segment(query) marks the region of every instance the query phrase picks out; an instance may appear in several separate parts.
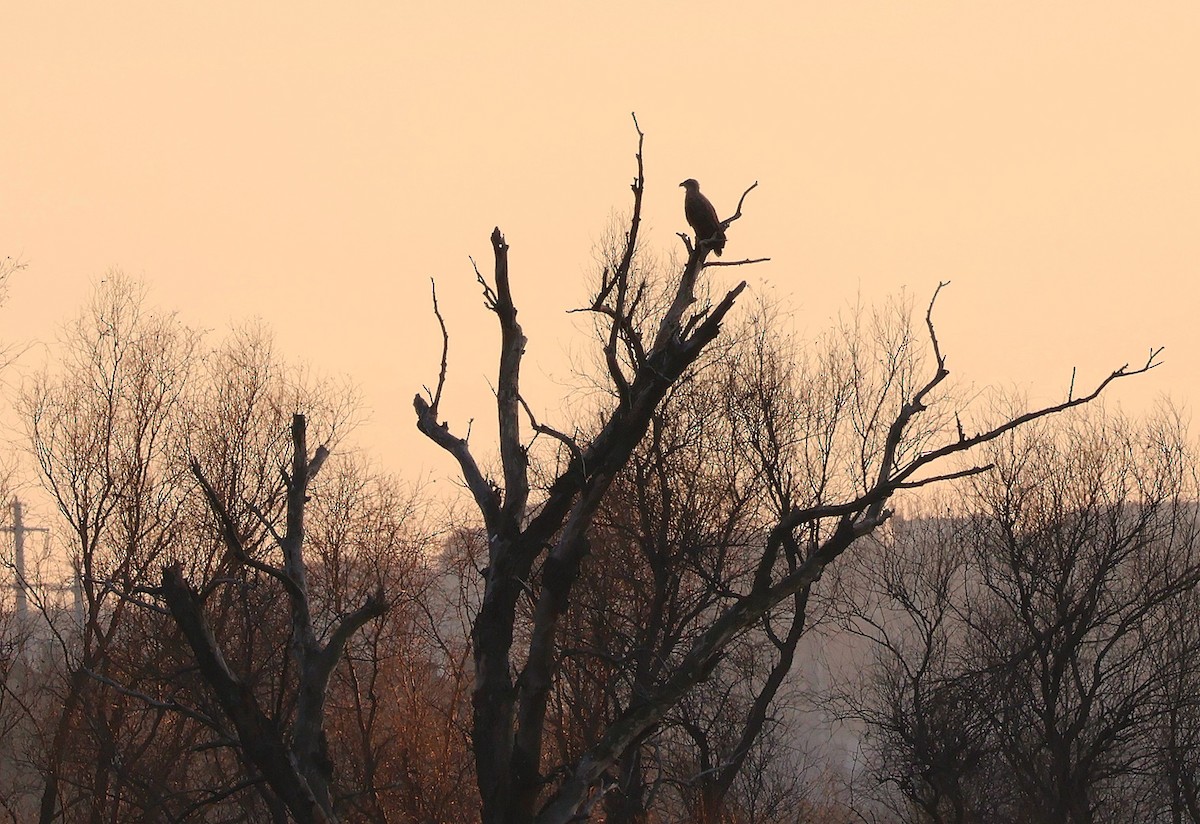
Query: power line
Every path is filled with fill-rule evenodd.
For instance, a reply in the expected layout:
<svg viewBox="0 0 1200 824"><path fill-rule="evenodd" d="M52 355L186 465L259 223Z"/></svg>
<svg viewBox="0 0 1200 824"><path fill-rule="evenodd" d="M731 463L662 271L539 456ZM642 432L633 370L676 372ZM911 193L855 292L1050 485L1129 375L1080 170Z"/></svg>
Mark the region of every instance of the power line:
<svg viewBox="0 0 1200 824"><path fill-rule="evenodd" d="M16 613L19 621L24 621L28 613L27 579L25 572L25 537L27 533L36 532L48 533L50 529L43 527L33 527L25 525L23 517L23 505L15 496L11 502L12 520L12 526L0 526L0 531L14 533L14 560L15 580L13 586L15 591Z"/></svg>

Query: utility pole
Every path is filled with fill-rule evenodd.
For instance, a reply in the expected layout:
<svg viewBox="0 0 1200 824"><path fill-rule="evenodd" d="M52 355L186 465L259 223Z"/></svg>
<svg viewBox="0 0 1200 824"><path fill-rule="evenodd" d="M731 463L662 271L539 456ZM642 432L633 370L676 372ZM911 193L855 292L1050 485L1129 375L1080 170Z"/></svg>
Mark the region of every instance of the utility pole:
<svg viewBox="0 0 1200 824"><path fill-rule="evenodd" d="M14 562L15 580L14 584L16 613L18 622L23 625L28 615L28 603L25 564L25 537L28 532L49 532L47 528L25 526L23 519L23 506L18 498L14 497L11 504L12 516L12 526L0 526L0 531L14 533Z"/></svg>

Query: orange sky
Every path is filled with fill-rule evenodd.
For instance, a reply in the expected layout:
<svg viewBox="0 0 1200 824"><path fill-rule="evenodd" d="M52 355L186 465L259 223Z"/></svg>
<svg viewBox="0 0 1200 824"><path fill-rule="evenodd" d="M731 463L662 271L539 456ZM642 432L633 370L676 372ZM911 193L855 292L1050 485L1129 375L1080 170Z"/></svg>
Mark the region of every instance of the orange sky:
<svg viewBox="0 0 1200 824"><path fill-rule="evenodd" d="M760 181L730 239L727 256L770 256L773 262L715 278L747 277L755 289L773 288L794 304L800 328L816 331L861 293L867 301L907 288L925 300L940 278L954 281L940 304L939 336L957 379L1025 389L1041 400L1061 397L1076 365L1085 384L1163 344L1166 366L1113 394L1135 409L1163 392L1194 404L1200 367L1196 274L1200 250L1200 3L743 3L520 3L302 3L9 2L0 7L0 252L28 261L0 315L6 339L48 338L110 266L146 278L155 302L208 329L257 315L277 331L279 351L359 382L373 418L358 436L390 469L454 475L449 460L415 434L410 399L436 372L439 339L428 306L428 278L436 276L453 339L447 415L460 430L470 416L490 425L487 382L494 374L494 321L483 311L467 256L489 261L488 234L498 223L510 242L516 296L527 335L530 402L552 422L566 352L578 345L564 310L583 302L592 249L614 209L626 209L636 140L628 114L635 109L646 135L647 215L654 242L667 251L683 228L681 179L696 176L724 216L747 184Z"/></svg>

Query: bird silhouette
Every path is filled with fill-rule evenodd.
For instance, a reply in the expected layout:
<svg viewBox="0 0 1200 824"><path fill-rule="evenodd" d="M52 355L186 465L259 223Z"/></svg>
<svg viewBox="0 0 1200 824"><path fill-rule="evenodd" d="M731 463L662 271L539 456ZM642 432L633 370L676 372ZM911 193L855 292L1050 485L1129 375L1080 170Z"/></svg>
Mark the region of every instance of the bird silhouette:
<svg viewBox="0 0 1200 824"><path fill-rule="evenodd" d="M685 189L684 210L687 221L695 233L697 246L707 241L711 241L710 247L717 256L721 256L726 240L717 212L707 197L701 193L698 182L690 178L678 184Z"/></svg>

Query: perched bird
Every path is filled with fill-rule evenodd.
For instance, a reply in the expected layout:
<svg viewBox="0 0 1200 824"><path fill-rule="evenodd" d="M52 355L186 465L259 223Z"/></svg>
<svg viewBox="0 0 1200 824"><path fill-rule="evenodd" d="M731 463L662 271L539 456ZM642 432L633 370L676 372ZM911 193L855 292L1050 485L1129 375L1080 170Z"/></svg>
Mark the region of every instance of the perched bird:
<svg viewBox="0 0 1200 824"><path fill-rule="evenodd" d="M685 188L684 210L687 221L694 231L697 245L706 241L713 241L711 248L718 257L722 254L726 239L717 213L711 202L700 191L698 181L689 178L678 185Z"/></svg>

